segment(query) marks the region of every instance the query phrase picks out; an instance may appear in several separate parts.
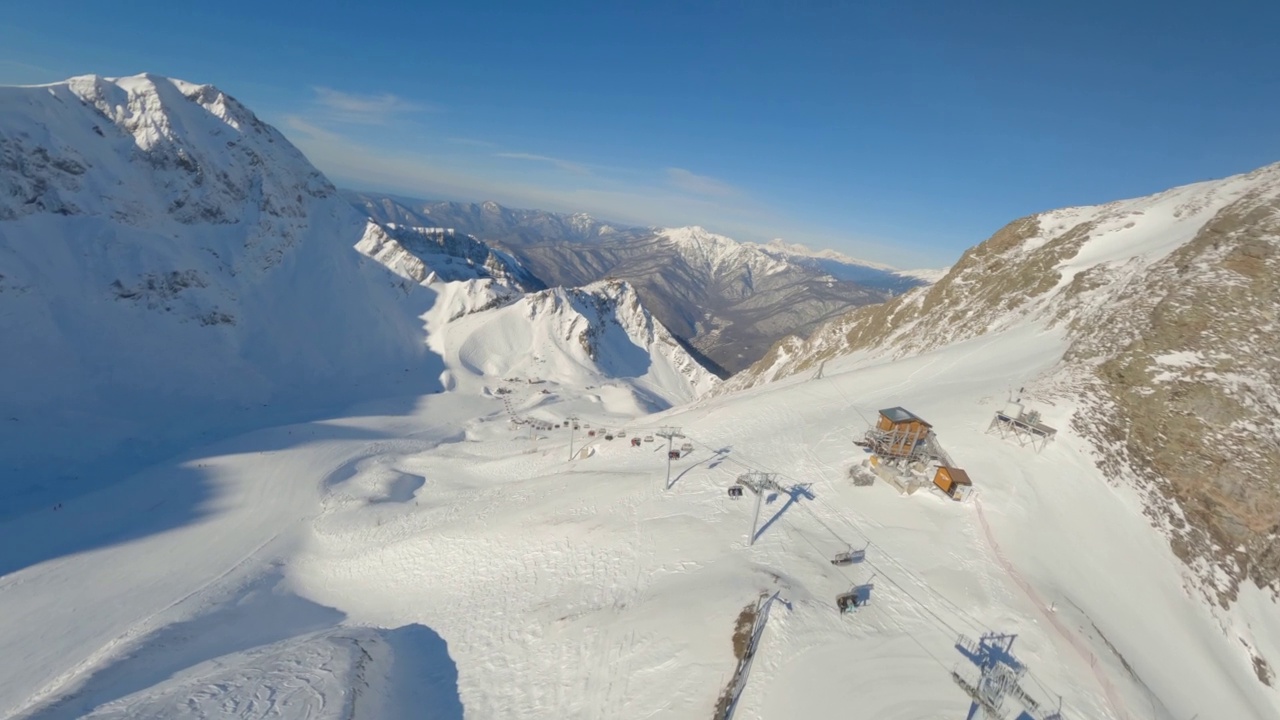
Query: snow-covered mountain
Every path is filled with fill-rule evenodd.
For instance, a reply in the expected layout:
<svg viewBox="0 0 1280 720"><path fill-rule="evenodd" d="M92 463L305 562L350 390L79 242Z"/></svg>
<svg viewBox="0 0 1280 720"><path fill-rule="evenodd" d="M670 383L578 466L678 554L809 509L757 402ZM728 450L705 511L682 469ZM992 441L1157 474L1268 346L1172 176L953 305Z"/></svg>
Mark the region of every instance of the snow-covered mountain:
<svg viewBox="0 0 1280 720"><path fill-rule="evenodd" d="M477 203L420 200L401 197L340 190L347 200L379 222L405 225L449 227L474 235L487 242L494 241L508 247L529 243L538 244L551 241L590 242L603 239L644 236L649 229L606 223L584 213L568 214L538 210L509 208L492 201Z"/></svg>
<svg viewBox="0 0 1280 720"><path fill-rule="evenodd" d="M947 269L930 269L902 270L883 264L857 259L831 249L814 250L800 243L787 243L784 239L776 238L768 243L748 245L770 256L826 273L838 279L861 283L893 290L898 293L935 282L945 276Z"/></svg>
<svg viewBox="0 0 1280 720"><path fill-rule="evenodd" d="M545 285L508 254L490 248L469 235L460 235L448 228L409 226L390 223L382 224L370 221L356 249L386 265L398 273L421 283L489 278L500 281L515 291L541 290Z"/></svg>
<svg viewBox="0 0 1280 720"><path fill-rule="evenodd" d="M366 222L299 151L242 105L214 87L141 74L119 79L85 76L46 86L0 88L0 335L0 397L4 397L6 430L0 436L0 455L19 483L47 484L50 478L22 471L58 457L62 476L75 476L77 462L121 450L135 455L164 447L268 405L292 405L325 387L324 402L338 402L377 384L405 383L405 370L429 363L419 316L430 305L431 293L402 280L352 249L366 231Z"/></svg>
<svg viewBox="0 0 1280 720"><path fill-rule="evenodd" d="M1246 584L1280 594L1280 367L1275 353L1280 337L1280 163L1238 176L1181 187L1144 198L1048 212L1017 220L965 254L942 280L883 305L846 314L808 337L781 341L754 367L726 384L726 392L817 369L825 362L841 356L906 358L967 341L997 344L1021 328L1036 328L1059 357L1055 366L1026 384L1027 395L1077 408L1060 419L1092 445L1096 463L1109 481L1140 488L1146 512L1193 574L1199 589L1216 603L1229 608ZM1275 684L1278 657L1255 660L1259 679Z"/></svg>
<svg viewBox="0 0 1280 720"><path fill-rule="evenodd" d="M377 221L451 227L506 250L546 284L571 287L611 278L631 282L645 304L670 331L727 374L745 368L762 355L772 343L792 332L805 332L853 307L880 302L928 281L918 276L832 253L820 254L786 245L741 243L698 227L674 228L637 228L604 223L584 214L568 215L535 210L515 210L493 203L431 202L347 192L347 198Z"/></svg>
<svg viewBox="0 0 1280 720"><path fill-rule="evenodd" d="M459 355L444 339L460 336L456 327L431 339L432 325L500 308L546 286L511 255L449 228L379 223L352 208L298 150L234 99L210 86L144 75L115 79L88 76L40 87L0 88L0 330L8 340L0 349L0 395L5 398L6 432L0 435L0 492L25 494L29 503L83 491L150 458L174 452L192 439L295 418L382 394L451 389L455 372L445 363ZM504 348L514 353L511 333L527 339L572 333L591 342L541 347L541 360L559 363L561 351L586 364L595 383L616 379L643 397L642 406L654 410L692 397L710 386L707 374L640 305L630 286L609 286L557 292L567 307L557 313L510 310L478 323L502 328ZM492 363L476 359L480 340L470 342L467 362Z"/></svg>
<svg viewBox="0 0 1280 720"><path fill-rule="evenodd" d="M431 345L438 349L453 372L450 386L470 385L490 394L501 382L531 383L551 392L561 387L575 388L616 386L632 396L627 407L651 413L705 395L719 380L691 357L682 345L645 309L633 287L623 281L603 281L579 288L555 288L527 295L503 307L478 313L469 311L476 304L472 287L459 284L443 292L435 314L440 323L432 325Z"/></svg>

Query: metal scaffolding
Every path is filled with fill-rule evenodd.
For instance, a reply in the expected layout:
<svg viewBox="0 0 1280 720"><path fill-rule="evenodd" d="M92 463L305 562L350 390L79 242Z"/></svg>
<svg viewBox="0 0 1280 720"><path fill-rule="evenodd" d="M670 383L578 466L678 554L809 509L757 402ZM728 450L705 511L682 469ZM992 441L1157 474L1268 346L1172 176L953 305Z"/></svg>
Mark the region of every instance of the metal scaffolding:
<svg viewBox="0 0 1280 720"><path fill-rule="evenodd" d="M1006 700L1011 699L1023 707L1013 720L1063 720L1060 709L1054 710L1045 708L1021 686L1020 681L1027 671L1027 667L1014 657L1010 650L1017 635L988 632L975 641L965 636L958 637L955 648L977 668L977 672L970 670L962 672L958 666L952 673L953 681L971 697L971 704L965 720L974 720L980 711L982 720L1009 720L1005 706Z"/></svg>

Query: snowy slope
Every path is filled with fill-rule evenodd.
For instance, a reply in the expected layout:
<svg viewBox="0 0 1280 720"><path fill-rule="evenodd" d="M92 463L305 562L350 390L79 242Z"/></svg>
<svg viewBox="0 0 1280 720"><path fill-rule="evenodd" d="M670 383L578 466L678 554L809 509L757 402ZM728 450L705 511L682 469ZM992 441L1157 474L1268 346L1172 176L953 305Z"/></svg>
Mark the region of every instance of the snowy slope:
<svg viewBox="0 0 1280 720"><path fill-rule="evenodd" d="M338 197L332 185L283 137L217 88L142 75L112 80L88 75L48 86L0 88L0 335L0 396L5 397L5 431L0 437L0 494L42 486L35 494L89 480L77 463L122 454L136 458L172 451L203 431L243 425L248 416L306 404L342 404L376 386L403 391L406 369L428 363L420 314L430 306L431 293L402 280L354 250L367 222ZM100 479L109 468L96 464L91 475ZM56 470L43 464L58 457Z"/></svg>
<svg viewBox="0 0 1280 720"><path fill-rule="evenodd" d="M301 697L324 697L328 708L359 687L348 640L366 648L394 698L424 683L394 673L402 655L438 700L414 708L429 718L708 717L734 670L734 618L762 594L779 593L761 637L735 718L919 718L964 716L968 700L949 677L964 662L952 646L956 633L1017 632L1015 651L1032 668L1027 691L1052 707L1061 694L1067 717L1182 720L1193 715L1250 720L1275 718L1280 698L1251 678L1248 658L1237 642L1225 642L1212 611L1182 590L1177 560L1136 511L1138 498L1095 479L1087 440L1067 431L1041 455L982 432L1008 381L1033 377L1055 363L1061 336L1024 327L895 362L835 361L820 380L794 378L645 417L591 401L592 390L563 386L547 401L532 387L518 391L547 421L573 415L638 437L678 425L696 450L673 463L672 486L665 490L665 444L589 439L590 456L568 461L568 428L534 434L510 428L502 402L459 391L350 409L342 419L269 429L204 448L26 525L0 525L0 548L57 541L58 534L92 531L108 541L143 508L176 491L175 472L190 473L216 488L219 500L199 523L10 571L0 584L0 714L26 718L179 713L191 706L221 717L316 717ZM977 502L958 504L928 490L904 497L886 484L856 488L846 471L864 455L849 442L875 408L903 403L929 420L980 488ZM806 483L807 494L779 494L764 505L757 540L747 546L751 502L727 498L724 488L747 469L778 472L784 487ZM1280 645L1280 624L1261 597L1248 596L1254 644L1268 653ZM849 617L835 612L834 595L870 580L871 604ZM839 569L829 557L848 546L868 548L866 563ZM405 641L388 660L373 646L388 634ZM1059 423L1073 408L1046 406L1046 420Z"/></svg>

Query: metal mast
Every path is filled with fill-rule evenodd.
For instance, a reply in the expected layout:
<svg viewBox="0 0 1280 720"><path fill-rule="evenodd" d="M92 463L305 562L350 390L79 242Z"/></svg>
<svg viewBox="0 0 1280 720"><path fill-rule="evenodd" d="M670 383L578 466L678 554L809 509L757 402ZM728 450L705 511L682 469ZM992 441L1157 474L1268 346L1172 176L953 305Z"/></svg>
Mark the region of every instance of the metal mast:
<svg viewBox="0 0 1280 720"><path fill-rule="evenodd" d="M658 437L665 437L668 441L667 465L666 482L663 489L669 489L671 486L670 476L671 466L671 457L674 438L683 438L686 436L681 433L681 428L677 427L665 426L655 433Z"/></svg>
<svg viewBox="0 0 1280 720"><path fill-rule="evenodd" d="M971 697L971 704L965 720L972 720L980 714L984 720L1005 720L1008 716L1004 706L1006 698L1011 698L1024 708L1013 720L1062 720L1061 710L1044 709L1019 683L1027 669L1010 651L1017 635L988 632L983 634L976 642L962 635L954 645L977 669L976 678L971 671L963 673L957 668L952 674L953 680Z"/></svg>
<svg viewBox="0 0 1280 720"><path fill-rule="evenodd" d="M776 474L756 471L751 471L738 477L737 483L751 490L756 498L755 506L750 533L748 537L748 546L753 545L757 530L759 514L764 493L770 490L781 492L786 492L776 481Z"/></svg>
<svg viewBox="0 0 1280 720"><path fill-rule="evenodd" d="M578 421L578 416L569 416L566 420L569 430L569 460L572 461L574 457L574 450L573 445L574 437L573 433Z"/></svg>

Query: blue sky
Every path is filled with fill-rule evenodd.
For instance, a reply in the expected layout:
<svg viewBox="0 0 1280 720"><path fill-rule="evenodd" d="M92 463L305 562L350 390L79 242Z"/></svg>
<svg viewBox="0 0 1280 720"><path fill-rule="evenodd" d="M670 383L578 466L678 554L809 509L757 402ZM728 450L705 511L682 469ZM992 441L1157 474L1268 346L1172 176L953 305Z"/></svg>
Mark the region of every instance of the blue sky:
<svg viewBox="0 0 1280 720"><path fill-rule="evenodd" d="M11 4L0 19L0 84L51 82L76 74L126 75L146 71L218 85L277 126L339 184L421 197L493 199L508 205L577 211L637 224L699 224L744 240L788 239L905 267L943 266L1017 216L1066 205L1104 202L1249 170L1280 159L1280 3L1245 0L1213 4L1182 2L835 2L826 0L610 3L366 2L357 6L328 2L41 2Z"/></svg>

